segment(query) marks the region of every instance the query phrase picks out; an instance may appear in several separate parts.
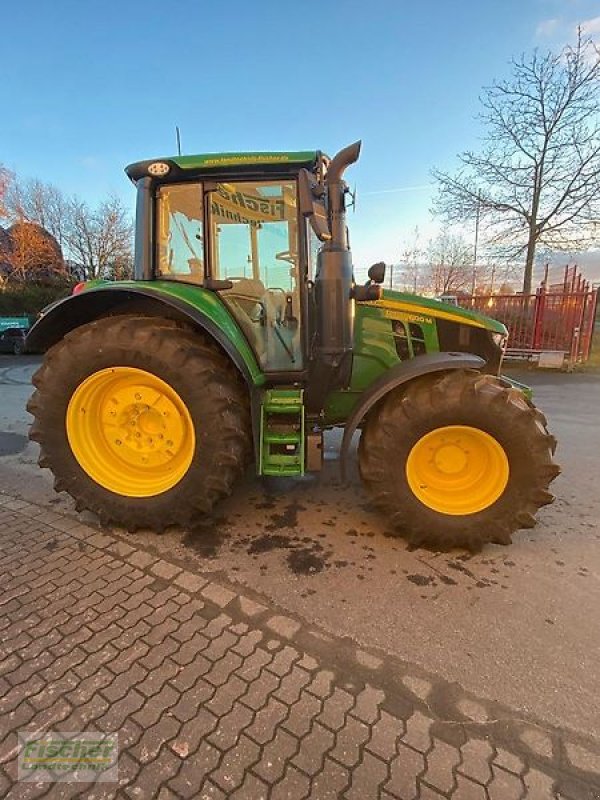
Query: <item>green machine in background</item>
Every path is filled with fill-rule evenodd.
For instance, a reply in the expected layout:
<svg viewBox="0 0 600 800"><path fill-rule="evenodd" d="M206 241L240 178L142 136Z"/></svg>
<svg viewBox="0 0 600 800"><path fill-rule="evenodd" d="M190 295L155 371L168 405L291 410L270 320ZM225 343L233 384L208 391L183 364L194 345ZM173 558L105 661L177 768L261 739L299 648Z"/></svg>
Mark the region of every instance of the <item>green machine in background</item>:
<svg viewBox="0 0 600 800"><path fill-rule="evenodd" d="M508 543L514 529L533 526L538 508L553 499L547 488L559 471L552 458L556 446L543 417L523 391L499 375L507 332L501 322L430 299L382 289L386 265L372 265L366 285L356 285L346 223L346 168L359 158L360 142L329 158L319 151L188 156L141 161L126 168L137 189L135 280L119 282L94 281L77 286L72 297L47 308L28 336L29 348L46 351L28 408L35 417L30 436L41 445L40 464L53 470L56 490L70 492L80 509L91 509L107 524L158 529L192 522L231 492L236 480L252 462L258 475L293 476L321 468L323 432L334 427L344 428L339 458L344 472L353 455L352 436L360 429L359 472L376 505L390 517L394 529L417 545L478 547L486 541Z"/></svg>

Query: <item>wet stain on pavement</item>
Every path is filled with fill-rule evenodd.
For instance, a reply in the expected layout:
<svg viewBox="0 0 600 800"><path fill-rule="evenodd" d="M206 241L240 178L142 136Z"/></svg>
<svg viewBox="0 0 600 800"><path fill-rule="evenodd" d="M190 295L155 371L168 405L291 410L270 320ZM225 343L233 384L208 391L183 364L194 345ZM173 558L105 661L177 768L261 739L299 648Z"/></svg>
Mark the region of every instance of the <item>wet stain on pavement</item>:
<svg viewBox="0 0 600 800"><path fill-rule="evenodd" d="M477 581L477 576L470 570L465 567L462 563L458 563L458 560L456 560L447 562L447 566L452 569L460 572ZM464 560L463 558L459 560Z"/></svg>
<svg viewBox="0 0 600 800"><path fill-rule="evenodd" d="M26 436L19 434L7 432L0 432L0 457L19 454L24 450L27 445L28 440Z"/></svg>
<svg viewBox="0 0 600 800"><path fill-rule="evenodd" d="M410 574L406 576L408 580L418 586L422 586L435 585L435 579L431 576L426 576L418 574Z"/></svg>
<svg viewBox="0 0 600 800"><path fill-rule="evenodd" d="M276 508L277 506L276 502L272 500L266 500L266 501L255 503L254 508L257 510L264 510Z"/></svg>
<svg viewBox="0 0 600 800"><path fill-rule="evenodd" d="M282 514L272 514L270 518L271 522L265 526L265 529L271 531L287 528L296 528L298 525L298 512L305 509L305 507L295 501L291 501L284 509Z"/></svg>
<svg viewBox="0 0 600 800"><path fill-rule="evenodd" d="M228 521L226 517L218 517L199 525L188 531L182 541L182 545L189 547L198 555L205 558L216 558L227 536L227 532L223 528L227 525Z"/></svg>
<svg viewBox="0 0 600 800"><path fill-rule="evenodd" d="M265 534L252 541L247 551L250 554L256 554L268 552L277 549L286 549L294 547L293 540L283 535L277 534Z"/></svg>
<svg viewBox="0 0 600 800"><path fill-rule="evenodd" d="M458 582L456 580L449 576L443 575L445 574L441 574L440 573L439 578L441 582L447 585L458 585Z"/></svg>
<svg viewBox="0 0 600 800"><path fill-rule="evenodd" d="M312 548L303 548L292 551L287 558L287 563L291 571L297 575L312 575L322 572L326 565L326 556L318 551L317 547Z"/></svg>

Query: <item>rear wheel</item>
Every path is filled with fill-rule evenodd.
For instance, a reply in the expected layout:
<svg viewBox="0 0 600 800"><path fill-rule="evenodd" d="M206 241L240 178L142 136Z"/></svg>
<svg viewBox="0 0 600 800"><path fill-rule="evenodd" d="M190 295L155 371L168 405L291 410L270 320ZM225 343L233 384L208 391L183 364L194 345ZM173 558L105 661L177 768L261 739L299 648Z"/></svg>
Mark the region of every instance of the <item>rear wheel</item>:
<svg viewBox="0 0 600 800"><path fill-rule="evenodd" d="M40 464L53 470L56 490L65 490L75 498L78 510L88 509L96 513L104 524L116 523L130 529L148 527L160 530L172 524L188 524L210 510L217 501L231 492L232 486L243 471L250 454L250 429L247 393L234 367L214 345L194 332L168 320L127 316L102 319L77 329L50 350L33 380L36 390L27 408L36 417L29 436L41 445Z"/></svg>
<svg viewBox="0 0 600 800"><path fill-rule="evenodd" d="M547 487L560 470L552 459L556 442L547 430L545 417L517 390L507 387L496 377L461 370L421 379L391 392L368 416L359 447L359 461L361 476L377 506L390 516L396 530L415 545L424 544L442 549L459 545L475 551L487 542L508 544L515 529L534 526L537 509L554 500Z"/></svg>

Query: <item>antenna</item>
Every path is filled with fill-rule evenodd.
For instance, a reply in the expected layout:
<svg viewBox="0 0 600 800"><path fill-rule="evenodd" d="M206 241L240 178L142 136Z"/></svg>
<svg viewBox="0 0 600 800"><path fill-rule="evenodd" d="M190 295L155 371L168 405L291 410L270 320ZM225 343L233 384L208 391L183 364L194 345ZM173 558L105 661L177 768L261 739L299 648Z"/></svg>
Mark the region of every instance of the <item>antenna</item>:
<svg viewBox="0 0 600 800"><path fill-rule="evenodd" d="M180 131L179 126L175 126L176 135L176 139L178 155L181 156L181 144Z"/></svg>

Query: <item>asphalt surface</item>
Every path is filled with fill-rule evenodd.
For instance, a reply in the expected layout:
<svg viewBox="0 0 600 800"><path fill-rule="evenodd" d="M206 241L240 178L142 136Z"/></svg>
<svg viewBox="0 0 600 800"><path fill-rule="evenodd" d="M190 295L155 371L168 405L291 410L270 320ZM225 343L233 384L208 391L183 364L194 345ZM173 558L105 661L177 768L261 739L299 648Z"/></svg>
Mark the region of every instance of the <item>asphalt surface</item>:
<svg viewBox="0 0 600 800"><path fill-rule="evenodd" d="M598 483L600 432L596 421L600 398L600 375L516 372L513 376L534 386L536 402L546 414L559 443L556 457L564 471L553 485L557 501L540 512L537 528L517 533L510 547L491 545L474 557L460 551L442 554L420 549L409 552L403 542L390 536L385 520L372 510L357 478L348 489L339 485L335 460L337 434L329 437L326 468L319 477L281 484L265 484L250 475L226 503L194 530L172 530L161 536L147 531L128 536L132 545L188 563L194 569L238 585L249 595L268 599L301 620L405 663L424 680L438 679L529 719L600 741L598 701L600 638L600 536ZM0 357L0 490L76 517L69 497L54 494L50 474L37 468L37 447L25 440L29 418L24 408L37 358ZM92 515L82 515L93 526Z"/></svg>

